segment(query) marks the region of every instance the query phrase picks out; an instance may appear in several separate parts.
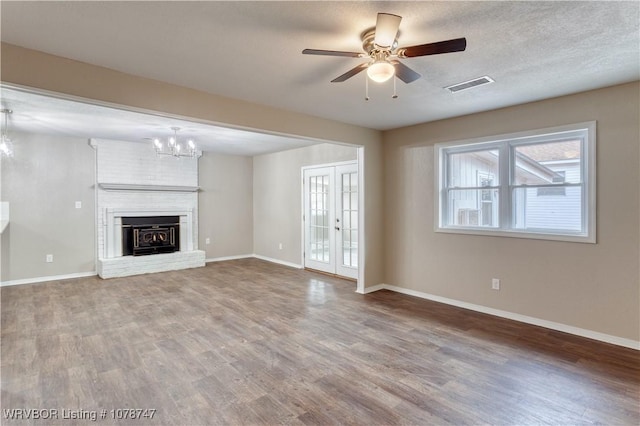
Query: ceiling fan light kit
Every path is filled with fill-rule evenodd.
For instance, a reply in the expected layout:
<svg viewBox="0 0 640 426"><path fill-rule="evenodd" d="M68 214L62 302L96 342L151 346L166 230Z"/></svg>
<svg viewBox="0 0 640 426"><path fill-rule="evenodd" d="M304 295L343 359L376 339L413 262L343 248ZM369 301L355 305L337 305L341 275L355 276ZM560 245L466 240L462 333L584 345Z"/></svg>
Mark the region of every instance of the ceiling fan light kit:
<svg viewBox="0 0 640 426"><path fill-rule="evenodd" d="M363 63L330 81L335 83L345 81L366 69L368 78L375 82L380 83L384 82L395 76L407 84L418 79L422 76L398 60L401 59L462 51L466 50L466 38L461 38L438 42L399 48L397 39L401 17L397 15L385 13L378 13L375 27L364 32L361 37L365 53L312 49L303 49L302 54L349 57L356 58L370 58L369 62ZM398 98L394 89L394 98Z"/></svg>
<svg viewBox="0 0 640 426"><path fill-rule="evenodd" d="M376 55L377 59L371 64L370 63L367 69L367 74L370 79L376 82L381 83L386 81L393 77L395 73L395 68L392 64L388 62L384 54L381 53Z"/></svg>

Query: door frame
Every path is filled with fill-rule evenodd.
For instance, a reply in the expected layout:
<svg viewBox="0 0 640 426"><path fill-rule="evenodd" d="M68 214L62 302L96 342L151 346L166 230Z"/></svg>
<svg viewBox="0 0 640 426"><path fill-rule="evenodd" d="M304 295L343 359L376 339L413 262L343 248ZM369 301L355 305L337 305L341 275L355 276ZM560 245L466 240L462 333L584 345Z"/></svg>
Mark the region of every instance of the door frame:
<svg viewBox="0 0 640 426"><path fill-rule="evenodd" d="M357 146L357 159L337 162L317 164L301 167L300 178L301 204L300 226L301 232L301 251L302 267L305 268L305 250L306 246L305 235L305 225L304 216L306 212L305 195L304 180L305 182L305 171L312 169L350 165L356 165L358 177L358 262L357 287L356 292L363 293L364 287L364 236L364 184L363 173L364 147Z"/></svg>

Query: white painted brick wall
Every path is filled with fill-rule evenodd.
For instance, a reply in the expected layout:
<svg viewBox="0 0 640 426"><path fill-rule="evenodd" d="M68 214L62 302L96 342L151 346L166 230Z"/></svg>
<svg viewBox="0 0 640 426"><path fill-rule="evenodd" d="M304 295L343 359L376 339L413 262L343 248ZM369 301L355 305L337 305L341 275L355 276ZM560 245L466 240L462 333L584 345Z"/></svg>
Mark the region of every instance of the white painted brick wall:
<svg viewBox="0 0 640 426"><path fill-rule="evenodd" d="M92 140L97 150L97 183L121 183L130 184L198 186L198 158L183 157L177 158L170 156L157 156L151 142L141 143L107 140Z"/></svg>
<svg viewBox="0 0 640 426"><path fill-rule="evenodd" d="M111 183L141 185L198 186L198 158L157 156L151 144L120 141L93 139L91 143L97 151L96 186L97 202L97 244L99 273L103 278L186 268L200 266L204 266L204 252L198 251L198 192L110 190L100 188L100 183ZM165 255L156 255L133 258L129 256L110 259L105 259L105 213L107 208L126 209L130 210L159 209L175 211L193 211L193 224L191 236L194 252L187 253L183 251L170 258ZM106 276L102 275L101 271L105 272Z"/></svg>

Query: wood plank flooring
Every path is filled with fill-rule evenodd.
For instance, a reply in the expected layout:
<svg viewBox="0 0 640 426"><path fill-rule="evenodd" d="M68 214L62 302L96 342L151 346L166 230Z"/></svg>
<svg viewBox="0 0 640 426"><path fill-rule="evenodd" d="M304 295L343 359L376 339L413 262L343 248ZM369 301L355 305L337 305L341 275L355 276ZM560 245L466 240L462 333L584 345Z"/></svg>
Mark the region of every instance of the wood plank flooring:
<svg viewBox="0 0 640 426"><path fill-rule="evenodd" d="M1 356L2 424L104 424L137 425L256 424L419 424L487 424L510 425L541 424L640 425L640 357L639 352L386 291L363 295L355 294L355 283L307 271L296 270L255 259L212 263L201 269L106 280L97 277L1 288ZM11 420L6 416L21 409L23 418L33 409L58 409L57 419ZM155 410L153 417L114 419L131 414L121 409ZM94 423L89 417L93 411L98 417Z"/></svg>

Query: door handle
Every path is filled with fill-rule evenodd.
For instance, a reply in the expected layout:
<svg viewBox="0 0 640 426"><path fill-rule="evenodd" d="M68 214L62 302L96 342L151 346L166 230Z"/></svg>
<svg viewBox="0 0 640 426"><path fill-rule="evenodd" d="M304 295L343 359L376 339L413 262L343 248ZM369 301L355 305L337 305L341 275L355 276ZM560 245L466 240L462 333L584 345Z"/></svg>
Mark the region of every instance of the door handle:
<svg viewBox="0 0 640 426"><path fill-rule="evenodd" d="M335 229L335 230L339 231L340 229L340 228L336 226Z"/></svg>

